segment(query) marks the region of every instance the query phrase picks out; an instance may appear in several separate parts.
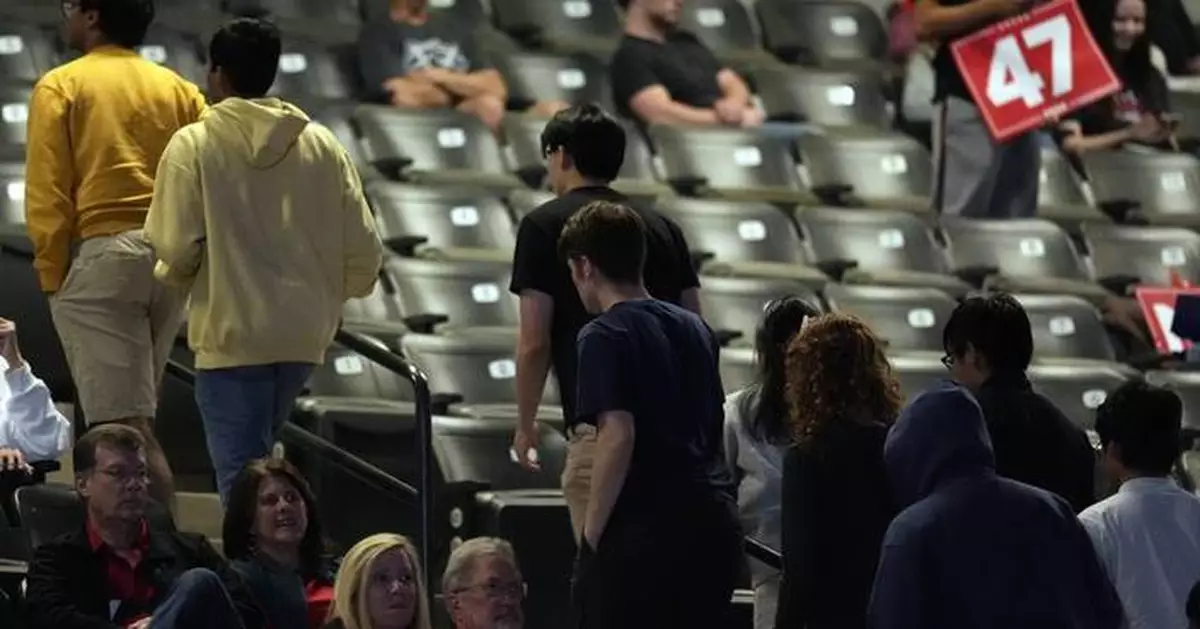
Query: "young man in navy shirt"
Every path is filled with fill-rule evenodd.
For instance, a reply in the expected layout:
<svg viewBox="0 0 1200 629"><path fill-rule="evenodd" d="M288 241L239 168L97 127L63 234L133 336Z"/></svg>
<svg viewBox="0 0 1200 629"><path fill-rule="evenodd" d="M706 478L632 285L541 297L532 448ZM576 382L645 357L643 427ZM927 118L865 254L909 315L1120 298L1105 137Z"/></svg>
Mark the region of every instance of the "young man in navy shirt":
<svg viewBox="0 0 1200 629"><path fill-rule="evenodd" d="M732 591L743 560L732 479L722 455L723 393L718 368L719 343L712 331L696 313L651 297L643 282L646 248L645 222L636 211L613 202L597 200L570 218L559 240L559 252L568 262L573 282L587 311L598 314L578 334L578 390L575 418L598 428L591 485L573 591L579 628L725 627Z"/></svg>

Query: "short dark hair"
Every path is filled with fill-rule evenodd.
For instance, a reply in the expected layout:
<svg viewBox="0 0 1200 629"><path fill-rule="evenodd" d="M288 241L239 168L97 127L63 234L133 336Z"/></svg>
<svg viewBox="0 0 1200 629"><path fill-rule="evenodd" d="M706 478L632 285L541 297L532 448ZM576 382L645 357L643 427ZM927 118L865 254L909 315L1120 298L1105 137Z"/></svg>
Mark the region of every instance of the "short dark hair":
<svg viewBox="0 0 1200 629"><path fill-rule="evenodd" d="M969 297L956 307L943 330L943 347L948 354L955 357L963 356L969 345L984 357L990 370L997 373L1023 373L1029 367L1033 353L1033 339L1030 321L1023 307L1011 294L996 293L991 295Z"/></svg>
<svg viewBox="0 0 1200 629"><path fill-rule="evenodd" d="M238 17L224 24L212 37L209 48L209 59L212 70L221 69L235 95L248 98L259 98L265 96L275 81L282 49L281 36L278 27L268 20L251 17Z"/></svg>
<svg viewBox="0 0 1200 629"><path fill-rule="evenodd" d="M1103 448L1115 443L1120 446L1119 461L1131 471L1158 476L1169 475L1179 453L1183 405L1179 396L1171 390L1136 379L1123 384L1110 394L1097 411L1095 429Z"/></svg>
<svg viewBox="0 0 1200 629"><path fill-rule="evenodd" d="M97 11L99 29L109 43L126 48L133 48L139 46L144 42L147 32L155 17L155 5L153 0L80 0L79 11Z"/></svg>
<svg viewBox="0 0 1200 629"><path fill-rule="evenodd" d="M104 423L93 426L78 439L72 451L72 461L75 474L80 475L90 473L96 466L96 452L99 446L104 445L125 452L140 452L145 450L146 441L143 435L136 429L124 424L116 423Z"/></svg>
<svg viewBox="0 0 1200 629"><path fill-rule="evenodd" d="M555 150L562 149L571 159L579 173L588 178L608 182L617 178L625 158L626 140L625 129L599 105L591 103L572 106L558 112L550 119L544 128L540 138L542 155L547 156Z"/></svg>
<svg viewBox="0 0 1200 629"><path fill-rule="evenodd" d="M646 258L645 223L635 210L622 204L606 201L594 201L585 206L569 219L560 236L558 243L560 256L564 259L587 257L608 280L619 283L640 283Z"/></svg>
<svg viewBox="0 0 1200 629"><path fill-rule="evenodd" d="M620 9L627 11L631 0L617 0L617 3Z"/></svg>
<svg viewBox="0 0 1200 629"><path fill-rule="evenodd" d="M308 579L317 578L322 571L325 551L316 498L310 486L295 466L284 459L264 458L249 462L236 477L230 489L222 530L224 553L229 560L251 559L255 553L254 524L258 502L258 492L263 481L271 477L282 479L294 487L304 503L308 521L306 532L300 546L301 573Z"/></svg>
<svg viewBox="0 0 1200 629"><path fill-rule="evenodd" d="M1187 618L1192 628L1200 627L1200 581L1198 581L1191 589L1187 598L1185 612Z"/></svg>

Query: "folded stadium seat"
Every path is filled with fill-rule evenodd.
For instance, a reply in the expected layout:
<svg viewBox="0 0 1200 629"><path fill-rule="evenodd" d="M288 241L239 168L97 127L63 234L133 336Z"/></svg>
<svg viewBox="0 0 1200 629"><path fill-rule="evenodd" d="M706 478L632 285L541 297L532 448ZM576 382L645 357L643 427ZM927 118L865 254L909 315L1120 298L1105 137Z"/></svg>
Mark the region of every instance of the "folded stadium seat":
<svg viewBox="0 0 1200 629"><path fill-rule="evenodd" d="M508 88L509 108L518 111L526 109L540 101L564 101L571 104L593 102L601 104L608 112L613 110L611 90L608 85L607 66L596 58L581 54L567 55L522 51L515 51L509 54L497 55L494 61Z"/></svg>
<svg viewBox="0 0 1200 629"><path fill-rule="evenodd" d="M1032 365L1027 373L1035 389L1045 395L1070 419L1077 425L1089 431L1094 431L1095 411L1105 400L1108 394L1125 382L1136 373L1115 364L1108 365L1084 362L1072 364L1053 363Z"/></svg>
<svg viewBox="0 0 1200 629"><path fill-rule="evenodd" d="M25 182L24 163L17 161L0 162L0 231L7 226L14 226L17 233L23 232L25 220L24 211Z"/></svg>
<svg viewBox="0 0 1200 629"><path fill-rule="evenodd" d="M606 62L616 48L622 29L615 3L608 0L491 0L492 17L496 26L528 48L552 50L558 52L580 52L593 55Z"/></svg>
<svg viewBox="0 0 1200 629"><path fill-rule="evenodd" d="M409 327L416 331L429 331L437 323L446 322L455 327L502 327L515 326L519 324L517 299L508 291L512 264L508 261L461 260L445 261L392 257L385 262L385 268Z"/></svg>
<svg viewBox="0 0 1200 629"><path fill-rule="evenodd" d="M1098 305L1111 293L1092 281L1076 246L1059 226L1043 219L1012 219L1006 220L954 219L947 218L942 220L942 229L947 241L947 251L956 273L974 284L997 290L1012 292L1076 295L1087 298Z"/></svg>
<svg viewBox="0 0 1200 629"><path fill-rule="evenodd" d="M755 5L763 32L766 48L788 63L825 67L852 67L875 66L884 60L887 49L887 33L879 15L866 5L850 1L828 2L812 2L797 0L759 0Z"/></svg>
<svg viewBox="0 0 1200 629"><path fill-rule="evenodd" d="M1144 153L1128 151L1104 151L1086 154L1081 158L1097 205L1108 213L1121 218L1133 211L1156 224L1200 225L1200 160L1191 155L1175 153Z"/></svg>
<svg viewBox="0 0 1200 629"><path fill-rule="evenodd" d="M301 36L325 43L346 43L355 41L360 28L359 9L355 0L223 0L225 12L237 15L255 15L264 14L277 24L284 33L295 36Z"/></svg>
<svg viewBox="0 0 1200 629"><path fill-rule="evenodd" d="M515 329L466 328L446 330L439 334L410 334L405 336L402 342L406 356L425 371L429 378L431 392L443 402L464 402L470 404L516 404L515 375L515 353L517 334ZM554 379L549 378L543 396L543 405L555 405L559 403L558 387Z"/></svg>
<svg viewBox="0 0 1200 629"><path fill-rule="evenodd" d="M1055 221L1071 232L1076 234L1084 223L1111 222L1111 218L1093 206L1089 197L1086 193L1081 179L1076 170L1057 148L1043 147L1041 154L1041 165L1038 204L1038 216Z"/></svg>
<svg viewBox="0 0 1200 629"><path fill-rule="evenodd" d="M435 248L445 257L455 259L477 257L475 253L490 254L502 253L509 260L515 243L515 228L508 209L500 198L485 189L466 187L442 187L402 184L377 180L366 183L365 192L374 209L381 238L388 247L402 255L412 256L422 249Z"/></svg>
<svg viewBox="0 0 1200 629"><path fill-rule="evenodd" d="M221 11L222 0L156 0L155 24L204 37L210 37L212 30L224 20ZM61 21L61 15L57 18Z"/></svg>
<svg viewBox="0 0 1200 629"><path fill-rule="evenodd" d="M366 154L363 143L352 121L354 105L350 103L340 103L322 102L318 99L312 100L302 98L289 100L292 104L300 108L314 121L326 126L346 149L362 178L368 180L382 177L381 173L372 165Z"/></svg>
<svg viewBox="0 0 1200 629"><path fill-rule="evenodd" d="M382 342L395 353L400 351L400 338L408 332L399 304L392 292L394 290L388 278L381 278L374 288L371 294L365 297L347 300L343 307L343 326L348 329L365 334Z"/></svg>
<svg viewBox="0 0 1200 629"><path fill-rule="evenodd" d="M732 200L758 200L785 203L815 203L816 199L802 188L788 142L763 135L754 130L722 128L674 127L655 125L649 131L651 142L657 149L666 180L677 190L688 196L715 196Z"/></svg>
<svg viewBox="0 0 1200 629"><path fill-rule="evenodd" d="M817 295L822 285L789 279L772 278L722 277L704 275L700 278L702 287L700 294L701 308L707 322L725 344L732 341L734 345L752 345L755 331L759 325L765 306L774 299L789 296L799 296L819 308L822 303Z"/></svg>
<svg viewBox="0 0 1200 629"><path fill-rule="evenodd" d="M0 28L0 76L6 82L34 84L43 73L57 65L56 43L50 31L32 26L6 21Z"/></svg>
<svg viewBox="0 0 1200 629"><path fill-rule="evenodd" d="M327 349L324 363L316 368L307 384L306 396L388 400L399 401L413 401L414 397L411 385L403 377L390 371L352 350L335 342ZM379 346L387 348L381 341ZM348 325L348 329L355 329Z"/></svg>
<svg viewBox="0 0 1200 629"><path fill-rule="evenodd" d="M886 342L889 350L895 352L913 352L918 351L943 352L942 330L957 304L952 296L937 288L845 285L832 283L825 287L824 296L832 311L854 315L865 321L878 336Z"/></svg>
<svg viewBox="0 0 1200 629"><path fill-rule="evenodd" d="M546 161L541 151L541 134L547 121L540 117L510 113L504 120L504 134L508 142L508 147L515 163L518 176L530 187L541 188L546 180ZM670 186L661 182L649 147L641 135L626 125L626 143L625 158L617 179L611 184L613 188L630 196L646 199L673 195Z"/></svg>
<svg viewBox="0 0 1200 629"><path fill-rule="evenodd" d="M313 41L289 38L284 41L279 61L277 77L269 92L269 96L276 96L290 100L304 100L310 102L315 100L346 101L354 98L354 83L345 58L336 51Z"/></svg>
<svg viewBox="0 0 1200 629"><path fill-rule="evenodd" d="M1188 449L1194 449L1194 440L1200 437L1200 372L1149 371L1144 376L1149 383L1170 388L1179 396L1183 403L1183 415L1182 424Z"/></svg>
<svg viewBox="0 0 1200 629"><path fill-rule="evenodd" d="M731 394L753 383L757 376L757 370L753 348L749 346L738 346L734 347L724 347L720 350L719 367L723 387L726 394Z"/></svg>
<svg viewBox="0 0 1200 629"><path fill-rule="evenodd" d="M423 183L473 184L506 190L521 186L519 178L509 172L497 140L482 122L472 116L455 111L422 111L404 110L386 106L360 105L355 109L354 120L361 134L368 157L376 168L389 177Z"/></svg>
<svg viewBox="0 0 1200 629"><path fill-rule="evenodd" d="M534 489L560 489L561 476L566 456L566 440L560 431L549 425L540 425L538 453L539 471L532 472L515 465L511 459L510 453L514 424L470 417L435 416L434 451L445 483L470 482L485 484L490 490Z"/></svg>
<svg viewBox="0 0 1200 629"><path fill-rule="evenodd" d="M884 82L881 72L875 69L843 70L824 70L786 66L757 70L754 75L758 94L770 119L805 122L827 127L856 126L884 129L892 126L884 91Z"/></svg>
<svg viewBox="0 0 1200 629"><path fill-rule="evenodd" d="M1024 308L1029 318L1033 334L1035 359L1082 359L1111 362L1116 360L1116 353L1099 313L1093 304L1079 297L1066 295L1041 295L1019 294L1015 296Z"/></svg>
<svg viewBox="0 0 1200 629"><path fill-rule="evenodd" d="M899 382L902 395L909 401L919 394L941 381L949 379L949 374L938 354L929 352L913 352L911 353L895 353L888 356L893 372Z"/></svg>
<svg viewBox="0 0 1200 629"><path fill-rule="evenodd" d="M925 214L931 212L930 189L932 178L932 162L928 152L918 141L898 132L843 128L828 130L824 133L807 134L798 140L803 174L807 175L807 184L826 205L859 207L872 206L905 210Z"/></svg>
<svg viewBox="0 0 1200 629"><path fill-rule="evenodd" d="M1094 274L1098 281L1117 293L1124 294L1127 287L1136 284L1171 286L1171 274L1176 272L1182 279L1200 284L1200 234L1183 228L1104 225L1100 224L1084 225L1083 234L1089 250Z"/></svg>
<svg viewBox="0 0 1200 629"><path fill-rule="evenodd" d="M556 198L555 194L547 190L517 189L507 194L505 198L517 223L528 214L543 204Z"/></svg>
<svg viewBox="0 0 1200 629"><path fill-rule="evenodd" d="M198 85L203 89L207 89L207 77L208 71L204 61L200 42L192 35L158 26L152 26L143 43L137 50L143 58L170 68L184 78Z"/></svg>
<svg viewBox="0 0 1200 629"><path fill-rule="evenodd" d="M972 289L968 283L952 275L948 262L929 225L914 214L897 210L855 210L820 208L803 208L796 211L796 216L808 253L810 262L838 281L857 284L927 287L939 288L956 297L961 297Z"/></svg>
<svg viewBox="0 0 1200 629"><path fill-rule="evenodd" d="M0 147L24 146L26 142L26 130L29 112L28 103L32 90L32 86L7 84L0 86Z"/></svg>
<svg viewBox="0 0 1200 629"><path fill-rule="evenodd" d="M780 66L781 62L761 46L752 17L745 3L740 0L690 0L682 5L678 27L692 33L726 65L742 71L752 70L756 68Z"/></svg>

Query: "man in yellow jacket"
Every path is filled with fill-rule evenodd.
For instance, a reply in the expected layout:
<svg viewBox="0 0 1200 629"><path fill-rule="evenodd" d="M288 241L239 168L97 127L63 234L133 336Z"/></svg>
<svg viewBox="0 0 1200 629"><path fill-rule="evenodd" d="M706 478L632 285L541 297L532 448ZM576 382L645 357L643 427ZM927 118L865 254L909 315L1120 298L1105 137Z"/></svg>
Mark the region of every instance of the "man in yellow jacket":
<svg viewBox="0 0 1200 629"><path fill-rule="evenodd" d="M314 365L321 363L338 326L344 301L371 293L381 267L382 247L353 162L332 133L289 103L265 96L274 81L281 49L279 30L268 21L238 17L216 31L209 48L209 94L217 103L196 123L183 128L171 140L160 163L146 229L159 260L154 273L161 281L191 289L188 338L196 356L196 393L222 500L245 463L270 454L276 428L286 420Z"/></svg>
<svg viewBox="0 0 1200 629"><path fill-rule="evenodd" d="M174 494L169 467L151 429L157 406L157 385L182 320L184 297L181 292L158 285L152 278L154 258L142 230L153 189L154 174L164 148L175 131L197 120L206 103L198 88L170 70L143 59L133 48L141 44L154 15L153 0L81 0L61 2L67 43L86 54L45 74L34 88L29 107L25 206L28 231L35 248L35 268L43 291L49 295L52 315L66 354L82 411L90 424L119 421L136 427L146 438L152 496L170 506Z"/></svg>

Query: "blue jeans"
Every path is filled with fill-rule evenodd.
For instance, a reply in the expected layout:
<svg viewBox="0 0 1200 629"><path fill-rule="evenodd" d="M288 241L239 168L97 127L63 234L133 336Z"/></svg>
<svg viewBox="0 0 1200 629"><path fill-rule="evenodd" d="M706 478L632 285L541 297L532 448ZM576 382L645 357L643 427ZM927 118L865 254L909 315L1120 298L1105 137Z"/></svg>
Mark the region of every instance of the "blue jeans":
<svg viewBox="0 0 1200 629"><path fill-rule="evenodd" d="M314 365L305 363L278 363L197 371L196 400L202 415L209 454L213 464L221 500L225 503L234 480L243 467L252 460L268 456L274 444L276 431L290 416L297 398L314 369Z"/></svg>
<svg viewBox="0 0 1200 629"><path fill-rule="evenodd" d="M185 572L176 582L170 595L156 608L149 629L240 629L245 626L219 576L207 569L197 568Z"/></svg>

